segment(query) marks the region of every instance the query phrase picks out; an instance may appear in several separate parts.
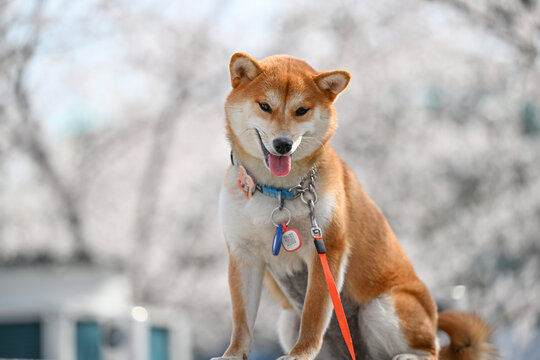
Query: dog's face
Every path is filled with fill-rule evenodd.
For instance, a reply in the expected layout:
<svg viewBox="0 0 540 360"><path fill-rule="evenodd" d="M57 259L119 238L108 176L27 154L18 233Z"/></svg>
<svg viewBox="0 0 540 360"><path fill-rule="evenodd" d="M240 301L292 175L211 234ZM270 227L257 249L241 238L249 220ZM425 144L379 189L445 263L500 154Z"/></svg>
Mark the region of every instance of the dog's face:
<svg viewBox="0 0 540 360"><path fill-rule="evenodd" d="M346 87L350 79L350 74L342 70L326 72L316 72L306 63L290 56L272 56L259 62L247 54L237 53L232 56L230 64L231 79L233 88L227 99L225 107L228 132L231 141L251 155L260 159L274 176L285 176L290 172L293 162L310 156L330 139L336 127L336 116L333 102Z"/></svg>

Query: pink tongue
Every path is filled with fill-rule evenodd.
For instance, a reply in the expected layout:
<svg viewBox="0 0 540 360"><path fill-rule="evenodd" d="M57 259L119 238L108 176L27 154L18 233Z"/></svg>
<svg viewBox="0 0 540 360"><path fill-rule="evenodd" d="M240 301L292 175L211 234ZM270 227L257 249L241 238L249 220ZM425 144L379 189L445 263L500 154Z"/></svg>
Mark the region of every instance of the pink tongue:
<svg viewBox="0 0 540 360"><path fill-rule="evenodd" d="M272 173L277 176L286 176L290 172L291 168L291 156L277 156L269 153L269 166Z"/></svg>

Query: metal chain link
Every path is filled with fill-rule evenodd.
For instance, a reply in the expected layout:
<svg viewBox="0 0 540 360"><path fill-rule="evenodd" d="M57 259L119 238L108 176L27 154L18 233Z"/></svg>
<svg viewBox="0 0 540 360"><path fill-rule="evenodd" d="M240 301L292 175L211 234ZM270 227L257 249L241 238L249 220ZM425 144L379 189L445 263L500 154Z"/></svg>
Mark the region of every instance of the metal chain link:
<svg viewBox="0 0 540 360"><path fill-rule="evenodd" d="M309 207L309 212L311 224L311 233L313 237L322 237L322 230L318 225L316 221L315 214L315 205L318 200L318 198L315 186L316 174L316 168L313 168L310 173L309 178L310 180L308 184L305 184L305 179L298 185L292 188L297 191L300 195L301 200Z"/></svg>
<svg viewBox="0 0 540 360"><path fill-rule="evenodd" d="M322 237L322 230L318 225L315 218L315 205L318 201L318 197L315 185L317 169L314 167L306 177L300 181L300 183L288 189L288 191L294 193L294 199L300 197L301 201L309 207L309 213L311 224L311 233L313 237ZM284 211L288 213L287 225L291 218L290 212L284 205L284 200L281 195L281 192L278 192L278 206L273 210L271 215L272 223L277 226L273 218L276 211Z"/></svg>

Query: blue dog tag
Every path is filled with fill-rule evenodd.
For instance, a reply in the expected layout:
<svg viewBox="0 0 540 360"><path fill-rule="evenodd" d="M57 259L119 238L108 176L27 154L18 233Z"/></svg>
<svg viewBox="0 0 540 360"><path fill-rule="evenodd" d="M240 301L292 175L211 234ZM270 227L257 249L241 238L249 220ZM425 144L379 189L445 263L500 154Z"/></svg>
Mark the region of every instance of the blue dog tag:
<svg viewBox="0 0 540 360"><path fill-rule="evenodd" d="M282 243L283 225L279 224L276 229L276 231L273 239L272 248L272 253L275 257L279 254L281 247Z"/></svg>

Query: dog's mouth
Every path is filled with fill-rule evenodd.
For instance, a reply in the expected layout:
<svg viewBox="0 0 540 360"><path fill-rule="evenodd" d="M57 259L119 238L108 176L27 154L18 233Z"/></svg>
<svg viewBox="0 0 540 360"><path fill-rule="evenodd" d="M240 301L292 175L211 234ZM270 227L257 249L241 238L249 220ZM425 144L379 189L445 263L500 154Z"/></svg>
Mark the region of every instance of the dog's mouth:
<svg viewBox="0 0 540 360"><path fill-rule="evenodd" d="M270 152L265 146L263 142L260 134L258 130L256 129L257 134L260 142L261 147L265 160L265 164L269 169L273 175L281 177L288 175L291 170L291 155L276 155Z"/></svg>

